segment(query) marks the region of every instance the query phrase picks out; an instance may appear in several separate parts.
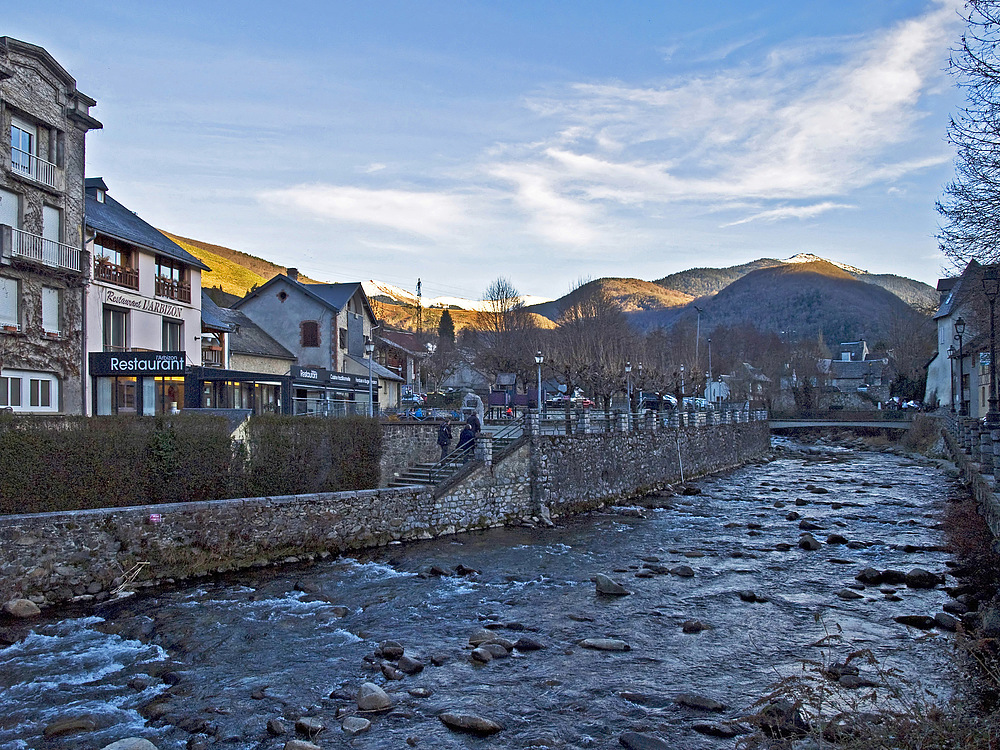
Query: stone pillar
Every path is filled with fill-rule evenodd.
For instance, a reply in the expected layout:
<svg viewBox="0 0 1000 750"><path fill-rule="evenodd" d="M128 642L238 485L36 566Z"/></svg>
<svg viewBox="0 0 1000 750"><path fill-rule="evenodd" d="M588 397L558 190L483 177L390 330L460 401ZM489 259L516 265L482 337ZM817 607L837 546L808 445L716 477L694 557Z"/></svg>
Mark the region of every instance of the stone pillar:
<svg viewBox="0 0 1000 750"><path fill-rule="evenodd" d="M705 412L706 421L706 425L710 426L716 424L715 413L716 412L710 411Z"/></svg>
<svg viewBox="0 0 1000 750"><path fill-rule="evenodd" d="M981 474L994 475L993 450L991 432L985 428L981 428L978 436L979 440L978 452L979 454L979 461L981 465Z"/></svg>
<svg viewBox="0 0 1000 750"><path fill-rule="evenodd" d="M628 432L629 428L629 421L630 415L627 413L618 413L617 418L618 418L617 431L620 432Z"/></svg>
<svg viewBox="0 0 1000 750"><path fill-rule="evenodd" d="M538 434L540 423L540 413L529 409L525 412L524 419L524 430L525 434L530 435Z"/></svg>
<svg viewBox="0 0 1000 750"><path fill-rule="evenodd" d="M576 412L576 434L588 434L591 432L590 419L590 412L586 409L581 409Z"/></svg>
<svg viewBox="0 0 1000 750"><path fill-rule="evenodd" d="M476 439L475 446L475 456L476 460L482 460L487 467L492 467L493 451L493 446L492 435L484 432L480 432Z"/></svg>
<svg viewBox="0 0 1000 750"><path fill-rule="evenodd" d="M997 477L997 468L1000 467L1000 430L990 430L990 437L992 445L990 449L993 461L992 464L994 477Z"/></svg>

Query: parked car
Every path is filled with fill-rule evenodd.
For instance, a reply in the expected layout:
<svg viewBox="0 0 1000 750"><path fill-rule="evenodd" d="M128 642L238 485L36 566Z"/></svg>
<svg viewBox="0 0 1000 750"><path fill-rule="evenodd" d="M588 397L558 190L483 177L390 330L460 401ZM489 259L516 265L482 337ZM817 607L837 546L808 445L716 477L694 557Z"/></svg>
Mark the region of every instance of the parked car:
<svg viewBox="0 0 1000 750"><path fill-rule="evenodd" d="M408 406L418 406L423 405L426 401L426 396L418 393L411 393L401 397L400 401L401 405Z"/></svg>

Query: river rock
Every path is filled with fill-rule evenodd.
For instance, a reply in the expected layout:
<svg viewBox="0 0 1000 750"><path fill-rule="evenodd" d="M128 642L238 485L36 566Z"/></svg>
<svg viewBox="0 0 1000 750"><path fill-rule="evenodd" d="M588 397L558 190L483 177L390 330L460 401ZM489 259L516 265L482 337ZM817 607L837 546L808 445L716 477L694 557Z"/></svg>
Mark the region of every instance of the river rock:
<svg viewBox="0 0 1000 750"><path fill-rule="evenodd" d="M400 670L388 663L382 663L380 668L382 673L388 680L397 681L401 680L405 678L405 674Z"/></svg>
<svg viewBox="0 0 1000 750"><path fill-rule="evenodd" d="M461 714L445 712L438 715L439 720L451 730L482 736L489 736L502 731L503 727L498 723L474 714Z"/></svg>
<svg viewBox="0 0 1000 750"><path fill-rule="evenodd" d="M804 519L800 521L798 526L800 530L807 531L811 531L818 530L824 528L820 525L808 519Z"/></svg>
<svg viewBox="0 0 1000 750"><path fill-rule="evenodd" d="M616 582L607 576L602 574L597 574L595 578L596 590L598 594L613 596L624 596L632 593L624 588L621 584Z"/></svg>
<svg viewBox="0 0 1000 750"><path fill-rule="evenodd" d="M403 656L399 660L397 666L400 671L409 675L413 675L421 672L424 668L424 664L420 661L411 657Z"/></svg>
<svg viewBox="0 0 1000 750"><path fill-rule="evenodd" d="M485 629L480 629L473 633L469 638L469 644L473 646L478 646L484 643L492 641L495 635L489 630Z"/></svg>
<svg viewBox="0 0 1000 750"><path fill-rule="evenodd" d="M137 737L129 737L114 742L103 747L101 750L158 750L157 746L145 738Z"/></svg>
<svg viewBox="0 0 1000 750"><path fill-rule="evenodd" d="M320 733L325 727L323 723L318 719L313 717L300 717L295 724L295 730L300 733L306 735L311 738Z"/></svg>
<svg viewBox="0 0 1000 750"><path fill-rule="evenodd" d="M345 719L341 726L343 732L349 737L353 737L366 731L371 727L371 722L361 717L352 716Z"/></svg>
<svg viewBox="0 0 1000 750"><path fill-rule="evenodd" d="M619 743L630 750L671 750L672 746L655 736L636 732L626 732L619 736Z"/></svg>
<svg viewBox="0 0 1000 750"><path fill-rule="evenodd" d="M407 692L412 696L418 698L426 698L432 696L434 691L429 688L423 687L416 687L411 689Z"/></svg>
<svg viewBox="0 0 1000 750"><path fill-rule="evenodd" d="M894 618L895 621L901 624L923 630L928 630L933 628L936 624L934 618L922 615L902 615Z"/></svg>
<svg viewBox="0 0 1000 750"><path fill-rule="evenodd" d="M400 658L404 655L404 648L399 642L388 640L380 644L376 654L388 660L396 660Z"/></svg>
<svg viewBox="0 0 1000 750"><path fill-rule="evenodd" d="M382 711L391 708L392 702L390 698L380 686L367 682L361 685L358 692L356 700L359 710L364 711Z"/></svg>
<svg viewBox="0 0 1000 750"><path fill-rule="evenodd" d="M880 584L883 580L881 572L873 568L865 568L856 575L855 579L861 583L872 586Z"/></svg>
<svg viewBox="0 0 1000 750"><path fill-rule="evenodd" d="M734 738L740 733L736 727L729 723L709 722L695 722L692 726L693 730L703 735L721 738Z"/></svg>
<svg viewBox="0 0 1000 750"><path fill-rule="evenodd" d="M285 734L287 730L283 722L278 718L272 718L266 723L266 728L269 734L276 737Z"/></svg>
<svg viewBox="0 0 1000 750"><path fill-rule="evenodd" d="M881 574L882 582L889 584L898 585L906 583L907 574L902 571L891 569L885 569Z"/></svg>
<svg viewBox="0 0 1000 750"><path fill-rule="evenodd" d="M323 750L318 745L302 740L294 739L286 742L284 746L284 750Z"/></svg>
<svg viewBox="0 0 1000 750"><path fill-rule="evenodd" d="M488 651L494 659L505 658L509 656L510 652L505 646L499 643L491 642L482 645L478 648Z"/></svg>
<svg viewBox="0 0 1000 750"><path fill-rule="evenodd" d="M627 651L631 650L630 644L620 639L602 638L588 638L579 642L579 645L584 648L605 651Z"/></svg>
<svg viewBox="0 0 1000 750"><path fill-rule="evenodd" d="M838 597L845 600L854 600L863 598L863 596L857 592L850 589L845 588L838 591L837 594Z"/></svg>
<svg viewBox="0 0 1000 750"><path fill-rule="evenodd" d="M801 548L810 551L815 551L821 549L822 545L813 535L807 532L801 535L797 545Z"/></svg>
<svg viewBox="0 0 1000 750"><path fill-rule="evenodd" d="M940 612L934 615L934 621L940 629L953 632L957 629L958 621L956 618L943 612Z"/></svg>
<svg viewBox="0 0 1000 750"><path fill-rule="evenodd" d="M521 637L515 642L514 647L517 650L521 652L528 652L540 650L546 647L538 641L528 637Z"/></svg>
<svg viewBox="0 0 1000 750"><path fill-rule="evenodd" d="M757 719L763 733L770 738L790 739L805 736L811 729L811 725L799 709L793 704L784 700L776 700L765 706L757 715Z"/></svg>
<svg viewBox="0 0 1000 750"><path fill-rule="evenodd" d="M82 732L94 731L97 727L96 723L91 716L79 716L59 719L46 725L43 731L44 736L47 738L55 737Z"/></svg>
<svg viewBox="0 0 1000 750"><path fill-rule="evenodd" d="M477 647L471 651L470 656L472 661L484 664L489 663L493 660L493 655L489 650L482 647Z"/></svg>
<svg viewBox="0 0 1000 750"><path fill-rule="evenodd" d="M827 536L826 543L829 545L840 545L848 543L848 539L840 534L833 533Z"/></svg>
<svg viewBox="0 0 1000 750"><path fill-rule="evenodd" d="M941 578L939 575L920 568L914 568L906 573L905 582L908 587L913 588L933 588L941 582Z"/></svg>
<svg viewBox="0 0 1000 750"><path fill-rule="evenodd" d="M725 710L725 705L711 698L695 694L683 693L676 696L675 700L680 705L695 709L716 712Z"/></svg>
<svg viewBox="0 0 1000 750"><path fill-rule="evenodd" d="M670 569L670 574L680 577L693 577L695 574L694 570L688 565L679 565Z"/></svg>
<svg viewBox="0 0 1000 750"><path fill-rule="evenodd" d="M698 633L709 628L709 626L699 620L687 620L682 625L682 631L689 634Z"/></svg>
<svg viewBox="0 0 1000 750"><path fill-rule="evenodd" d="M17 618L28 618L40 615L41 610L33 601L23 598L8 600L3 606L3 611L10 616Z"/></svg>
<svg viewBox="0 0 1000 750"><path fill-rule="evenodd" d="M870 678L849 674L844 674L838 680L838 684L846 689L853 689L877 687L878 683Z"/></svg>

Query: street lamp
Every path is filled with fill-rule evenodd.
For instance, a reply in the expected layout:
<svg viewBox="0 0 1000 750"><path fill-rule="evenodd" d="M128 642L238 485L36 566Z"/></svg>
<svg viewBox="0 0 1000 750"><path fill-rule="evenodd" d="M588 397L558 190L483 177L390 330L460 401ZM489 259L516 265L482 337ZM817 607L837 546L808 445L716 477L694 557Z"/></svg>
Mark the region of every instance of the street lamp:
<svg viewBox="0 0 1000 750"><path fill-rule="evenodd" d="M707 338L708 352L708 366L709 364L708 373L708 380L711 381L712 377L712 361L711 338L709 337Z"/></svg>
<svg viewBox="0 0 1000 750"><path fill-rule="evenodd" d="M643 366L640 361L638 364L638 376L639 386L638 403L638 407L637 411L642 409L643 403L643 381L642 376Z"/></svg>
<svg viewBox="0 0 1000 750"><path fill-rule="evenodd" d="M369 417L374 416L374 392L372 378L372 357L375 346L373 340L369 339L365 344L365 349L368 359L368 371L369 393Z"/></svg>
<svg viewBox="0 0 1000 750"><path fill-rule="evenodd" d="M537 407L541 414L542 406L542 395L541 372L541 368L544 361L544 358L540 349L535 356L535 362L537 366L537 372L538 376L537 385Z"/></svg>
<svg viewBox="0 0 1000 750"><path fill-rule="evenodd" d="M996 266L986 267L982 281L984 292L989 304L990 322L990 379L989 410L983 422L988 429L1000 429L1000 414L997 410L997 387L994 363L995 359L995 322L994 318L995 302L1000 292L1000 273Z"/></svg>
<svg viewBox="0 0 1000 750"><path fill-rule="evenodd" d="M625 371L627 379L627 404L629 413L631 413L631 375L632 367L630 361L627 361L625 367Z"/></svg>
<svg viewBox="0 0 1000 750"><path fill-rule="evenodd" d="M956 353L955 346L951 345L948 350L950 374L951 410L950 408L951 413L955 413L955 393L954 360Z"/></svg>
<svg viewBox="0 0 1000 750"><path fill-rule="evenodd" d="M955 322L955 329L956 333L955 337L959 342L959 365L958 382L959 404L959 416L968 416L966 409L964 398L964 357L963 338L966 327L964 320L960 315Z"/></svg>
<svg viewBox="0 0 1000 750"><path fill-rule="evenodd" d="M684 400L685 390L684 375L685 367L683 363L680 366L680 388L681 402L678 406L678 409L684 409Z"/></svg>

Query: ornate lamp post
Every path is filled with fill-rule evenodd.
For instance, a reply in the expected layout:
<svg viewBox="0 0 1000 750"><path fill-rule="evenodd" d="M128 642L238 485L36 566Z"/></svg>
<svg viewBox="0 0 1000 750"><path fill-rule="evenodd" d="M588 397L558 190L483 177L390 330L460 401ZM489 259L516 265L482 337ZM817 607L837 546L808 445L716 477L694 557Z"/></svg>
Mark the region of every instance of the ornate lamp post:
<svg viewBox="0 0 1000 750"><path fill-rule="evenodd" d="M685 386L684 377L685 367L683 363L680 366L680 382L681 402L678 406L678 409L683 410L684 406L683 402L685 394Z"/></svg>
<svg viewBox="0 0 1000 750"><path fill-rule="evenodd" d="M631 414L631 375L632 367L630 361L626 361L625 370L627 381L627 400L628 410Z"/></svg>
<svg viewBox="0 0 1000 750"><path fill-rule="evenodd" d="M537 366L537 407L541 414L542 406L542 394L541 373L541 369L544 359L542 352L539 350L535 356L535 362Z"/></svg>
<svg viewBox="0 0 1000 750"><path fill-rule="evenodd" d="M375 346L373 340L368 340L365 345L365 349L368 359L369 398L369 416L374 416L374 398L373 400L374 391L372 379L372 358Z"/></svg>
<svg viewBox="0 0 1000 750"><path fill-rule="evenodd" d="M964 357L963 338L966 327L964 320L960 315L955 322L955 329L956 333L955 337L959 342L959 365L958 380L959 412L959 416L968 416L965 405L964 396Z"/></svg>
<svg viewBox="0 0 1000 750"><path fill-rule="evenodd" d="M955 392L954 359L957 351L953 345L951 345L948 350L950 374L951 407L950 411L954 414L956 410L955 405Z"/></svg>
<svg viewBox="0 0 1000 750"><path fill-rule="evenodd" d="M996 266L986 267L982 281L984 292L989 304L990 324L990 375L989 410L983 422L988 429L1000 429L1000 414L997 409L997 391L996 372L994 364L995 358L995 302L1000 293L1000 272Z"/></svg>

